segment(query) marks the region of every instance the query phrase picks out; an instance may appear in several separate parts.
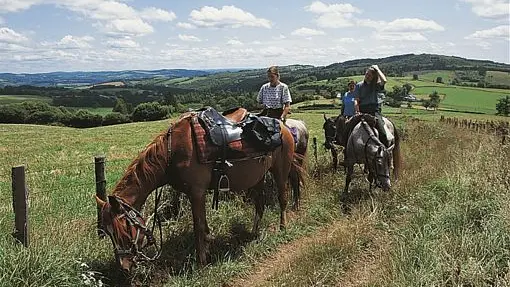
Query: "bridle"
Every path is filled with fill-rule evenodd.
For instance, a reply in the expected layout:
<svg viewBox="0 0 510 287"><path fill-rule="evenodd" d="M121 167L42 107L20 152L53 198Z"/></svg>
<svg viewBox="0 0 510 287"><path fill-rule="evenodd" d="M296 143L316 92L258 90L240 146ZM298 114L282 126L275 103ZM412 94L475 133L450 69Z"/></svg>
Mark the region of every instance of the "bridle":
<svg viewBox="0 0 510 287"><path fill-rule="evenodd" d="M154 219L152 229L150 229L144 220L141 213L125 202L120 198L116 196L109 197L113 198L120 204L122 213L116 217L119 219L125 218L128 226L133 226L136 230L136 235L133 237L130 232L126 232L130 238L131 244L129 249L124 249L115 242L113 235L108 230L104 230L111 238L116 258L132 255L133 257L133 262L148 261L153 261L159 258L161 254L161 246L156 241L153 235L153 231L157 225L159 230L160 244L162 241L161 219L157 213L157 209L161 196L161 192L157 189L156 191L154 213ZM145 251L149 246L155 246L156 252L153 256L148 256ZM147 239L144 245L140 244L142 239L142 233Z"/></svg>
<svg viewBox="0 0 510 287"><path fill-rule="evenodd" d="M390 179L389 173L385 173L378 168L377 161L379 159L384 159L384 153L388 153L388 150L391 150L392 146L388 148L382 143L374 133L366 121L362 118L361 123L366 132L368 133L369 137L364 146L365 162L371 164L375 171L376 177L381 177L386 179ZM368 147L371 140L375 143L378 148L372 160L373 161L369 161L368 154ZM376 185L380 188L380 184L376 179Z"/></svg>
<svg viewBox="0 0 510 287"><path fill-rule="evenodd" d="M336 128L333 128L329 127L329 129L334 130L334 134L332 135L328 135L328 128L326 125L332 124L328 121L330 120L326 120L325 124L324 124L323 128L325 131L325 141L324 145L326 149L330 149L334 147L334 141L335 143L337 133ZM332 123L333 125L335 124L333 123Z"/></svg>

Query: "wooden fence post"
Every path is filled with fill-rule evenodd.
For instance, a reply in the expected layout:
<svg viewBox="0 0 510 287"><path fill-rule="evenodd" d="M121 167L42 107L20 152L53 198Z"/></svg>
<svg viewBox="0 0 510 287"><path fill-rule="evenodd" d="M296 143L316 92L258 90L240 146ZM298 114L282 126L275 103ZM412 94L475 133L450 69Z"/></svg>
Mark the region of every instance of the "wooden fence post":
<svg viewBox="0 0 510 287"><path fill-rule="evenodd" d="M16 239L26 247L30 246L29 245L29 236L28 229L29 231L28 216L28 191L26 186L25 177L25 166L21 165L12 168L12 184L13 206L14 211L15 215L15 229L13 235Z"/></svg>
<svg viewBox="0 0 510 287"><path fill-rule="evenodd" d="M315 137L313 137L313 143L314 155L316 162L318 161L317 146L317 138Z"/></svg>
<svg viewBox="0 0 510 287"><path fill-rule="evenodd" d="M96 196L102 200L106 202L106 190L105 167L105 156L97 156L94 158L95 164L95 169L96 191ZM97 205L97 230L99 238L104 238L105 234L103 230L102 224L101 207Z"/></svg>

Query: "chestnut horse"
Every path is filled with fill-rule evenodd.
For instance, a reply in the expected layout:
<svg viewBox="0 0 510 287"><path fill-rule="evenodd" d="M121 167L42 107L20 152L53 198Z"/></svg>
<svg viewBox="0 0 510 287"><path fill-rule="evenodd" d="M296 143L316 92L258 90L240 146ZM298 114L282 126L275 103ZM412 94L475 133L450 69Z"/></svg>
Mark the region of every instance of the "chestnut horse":
<svg viewBox="0 0 510 287"><path fill-rule="evenodd" d="M189 112L182 115L168 130L158 135L132 162L108 198L108 203L96 197L97 202L102 208L102 220L103 228L112 240L117 261L123 271L129 272L139 258L144 256L140 250L154 242L152 234L139 212L152 191L161 186L171 184L173 188L186 194L191 202L197 262L200 267L206 265L206 245L211 239L206 218L206 194L212 184L213 170L213 163L205 164L199 161L196 142L193 135L192 124L197 117L195 112ZM282 144L273 151L258 156L232 160L233 166L228 168L226 172L230 180L230 189L238 191L254 188L261 192L254 192L255 215L252 231L257 235L264 208L263 188L264 184L264 175L268 170L272 173L277 186L280 209L280 229L286 228L287 220L286 216L287 200L287 184L291 168L298 172L302 172L295 157L295 147L293 137L289 130L280 122ZM240 120L242 112L247 110L241 109L228 116L233 121Z"/></svg>

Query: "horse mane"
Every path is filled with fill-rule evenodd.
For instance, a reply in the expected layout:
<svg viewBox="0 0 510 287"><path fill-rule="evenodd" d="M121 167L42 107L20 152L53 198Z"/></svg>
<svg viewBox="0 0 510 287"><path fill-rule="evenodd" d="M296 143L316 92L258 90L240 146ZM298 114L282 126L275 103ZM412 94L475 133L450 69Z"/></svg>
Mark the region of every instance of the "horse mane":
<svg viewBox="0 0 510 287"><path fill-rule="evenodd" d="M114 188L113 194L130 186L135 185L139 188L146 184L150 184L155 187L158 184L157 179L157 173L166 170L169 161L167 139L167 131L163 131L150 142L131 163L127 168L124 175Z"/></svg>

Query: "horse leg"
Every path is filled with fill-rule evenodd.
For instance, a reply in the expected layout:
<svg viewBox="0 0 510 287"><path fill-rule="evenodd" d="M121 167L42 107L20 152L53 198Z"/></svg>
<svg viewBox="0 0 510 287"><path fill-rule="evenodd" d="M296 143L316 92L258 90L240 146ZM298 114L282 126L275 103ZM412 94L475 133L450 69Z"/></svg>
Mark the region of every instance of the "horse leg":
<svg viewBox="0 0 510 287"><path fill-rule="evenodd" d="M262 219L265 207L265 198L263 190L264 188L264 179L263 179L253 187L252 192L252 197L254 202L255 208L255 212L253 224L252 233L253 235L258 236L259 234L259 226L261 219Z"/></svg>
<svg viewBox="0 0 510 287"><path fill-rule="evenodd" d="M288 197L287 182L288 174L287 176L283 176L280 172L274 172L273 176L277 185L278 191L278 197L280 208L280 230L284 230L286 227L287 221L286 212L288 201Z"/></svg>
<svg viewBox="0 0 510 287"><path fill-rule="evenodd" d="M354 165L349 165L345 168L347 168L346 178L345 185L343 192L340 197L340 200L343 201L346 199L348 193L348 189L351 181L352 180L352 176L354 169Z"/></svg>
<svg viewBox="0 0 510 287"><path fill-rule="evenodd" d="M294 211L298 211L300 207L300 182L299 177L297 173L297 171L292 169L290 175L290 181L293 197L293 207L292 207Z"/></svg>
<svg viewBox="0 0 510 287"><path fill-rule="evenodd" d="M206 236L208 232L208 228L206 220L205 197L206 197L205 190L200 189L196 188L192 188L188 195L191 203L193 219L194 230L195 240L195 245L197 256L197 262L199 267L203 267L207 264L206 253L207 246L206 245Z"/></svg>
<svg viewBox="0 0 510 287"><path fill-rule="evenodd" d="M338 153L335 147L333 145L331 148L331 151L333 159L333 167L335 171L337 170L338 162Z"/></svg>

